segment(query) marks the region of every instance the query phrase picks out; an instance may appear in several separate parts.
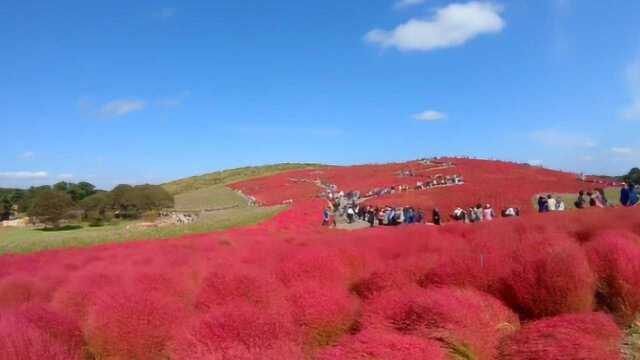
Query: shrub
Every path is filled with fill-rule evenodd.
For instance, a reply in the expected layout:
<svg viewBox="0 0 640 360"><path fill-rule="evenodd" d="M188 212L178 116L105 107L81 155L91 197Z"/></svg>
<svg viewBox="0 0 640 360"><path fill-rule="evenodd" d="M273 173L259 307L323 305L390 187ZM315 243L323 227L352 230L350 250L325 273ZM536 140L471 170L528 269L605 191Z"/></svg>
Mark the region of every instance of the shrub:
<svg viewBox="0 0 640 360"><path fill-rule="evenodd" d="M300 284L289 290L288 301L291 307L292 316L302 335L306 351L313 352L323 347L334 344L340 337L352 330L356 324L359 308L359 303L355 297L348 293L347 289L340 287L319 286L318 284Z"/></svg>
<svg viewBox="0 0 640 360"><path fill-rule="evenodd" d="M219 307L202 316L195 318L183 328L179 329L169 347L170 357L174 359L238 359L254 360L272 358L275 359L302 359L303 355L296 340L296 332L289 316L281 311L272 311L259 308L254 305L242 302Z"/></svg>
<svg viewBox="0 0 640 360"><path fill-rule="evenodd" d="M60 341L49 335L48 329L40 329L30 321L14 313L1 312L0 315L0 360L23 360L36 359L59 360L67 360L82 359L82 354L81 349Z"/></svg>
<svg viewBox="0 0 640 360"><path fill-rule="evenodd" d="M621 324L626 325L631 323L640 310L640 245L630 240L628 234L617 232L606 232L596 236L596 239L585 246L590 263L598 278L597 295L598 304L602 309L613 313Z"/></svg>
<svg viewBox="0 0 640 360"><path fill-rule="evenodd" d="M91 309L86 324L86 335L89 349L93 356L104 359L140 359L159 358L163 356L166 346L176 322L185 319L185 311L181 306L153 294L146 294L142 295L130 290L120 291L102 294Z"/></svg>
<svg viewBox="0 0 640 360"><path fill-rule="evenodd" d="M236 267L230 266L224 269L218 269L207 274L204 279L196 297L195 305L198 310L205 311L211 310L217 306L222 306L238 302L244 302L256 305L262 307L268 307L278 300L280 296L278 292L282 290L279 283L274 279L245 269L239 269Z"/></svg>
<svg viewBox="0 0 640 360"><path fill-rule="evenodd" d="M522 329L511 336L505 338L500 346L499 359L504 360L547 360L551 359L614 360L621 358L620 348L622 333L609 316L599 313L590 313L586 314L571 314L535 321L526 325Z"/></svg>
<svg viewBox="0 0 640 360"><path fill-rule="evenodd" d="M347 337L340 342L338 346L322 351L317 358L319 360L332 360L336 359L353 360L369 359L392 360L418 359L441 360L449 359L446 352L441 348L437 342L409 335L405 335L377 329L373 329L363 331L356 335Z"/></svg>
<svg viewBox="0 0 640 360"><path fill-rule="evenodd" d="M524 318L538 318L566 313L589 312L593 310L593 299L595 291L595 276L591 270L585 254L581 247L571 240L561 235L540 238L535 236L522 241L512 255L513 267L506 280L506 292L503 298L510 306L518 311Z"/></svg>
<svg viewBox="0 0 640 360"><path fill-rule="evenodd" d="M363 319L364 329L374 328L395 331L441 342L455 356L477 359L493 359L500 338L516 330L519 326L518 317L498 300L488 295L475 290L446 287L435 287L424 289L416 288L393 291L382 295L365 308Z"/></svg>
<svg viewBox="0 0 640 360"><path fill-rule="evenodd" d="M48 289L37 279L33 277L19 274L15 274L0 279L0 308L2 307L17 306L22 304L40 302L46 302L49 296Z"/></svg>

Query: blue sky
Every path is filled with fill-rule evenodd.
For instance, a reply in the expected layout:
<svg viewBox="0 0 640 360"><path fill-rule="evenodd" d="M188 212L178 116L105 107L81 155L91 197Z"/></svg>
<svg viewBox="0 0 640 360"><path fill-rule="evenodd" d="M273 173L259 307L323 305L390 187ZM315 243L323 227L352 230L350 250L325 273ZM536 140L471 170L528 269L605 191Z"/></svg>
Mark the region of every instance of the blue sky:
<svg viewBox="0 0 640 360"><path fill-rule="evenodd" d="M464 155L539 163L549 167L589 173L618 174L640 163L640 1L516 0L464 2L429 0L223 1L110 1L106 2L66 1L8 1L0 8L0 118L4 148L0 169L0 186L23 186L67 180L86 180L108 189L118 183L155 183L230 167L281 162L316 162L342 164L398 161L433 155Z"/></svg>

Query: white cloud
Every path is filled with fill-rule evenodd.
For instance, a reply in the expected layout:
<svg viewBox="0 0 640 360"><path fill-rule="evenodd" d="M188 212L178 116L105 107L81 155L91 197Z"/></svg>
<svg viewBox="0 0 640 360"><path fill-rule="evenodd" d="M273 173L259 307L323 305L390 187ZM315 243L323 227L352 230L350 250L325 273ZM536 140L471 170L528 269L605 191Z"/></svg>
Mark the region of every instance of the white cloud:
<svg viewBox="0 0 640 360"><path fill-rule="evenodd" d="M628 120L640 120L640 98L636 99L635 99L633 103L622 111L622 117Z"/></svg>
<svg viewBox="0 0 640 360"><path fill-rule="evenodd" d="M25 151L25 152L19 155L18 158L21 159L27 160L29 159L33 159L35 155L36 154L32 151Z"/></svg>
<svg viewBox="0 0 640 360"><path fill-rule="evenodd" d="M579 134L563 132L556 129L547 129L543 130L535 131L529 134L529 139L546 147L557 148L594 148L597 144L593 139L587 136Z"/></svg>
<svg viewBox="0 0 640 360"><path fill-rule="evenodd" d="M541 160L529 160L528 163L532 166L541 166L543 165L543 161Z"/></svg>
<svg viewBox="0 0 640 360"><path fill-rule="evenodd" d="M626 78L631 94L631 104L626 107L622 112L622 117L629 120L640 120L640 59L627 66L626 73Z"/></svg>
<svg viewBox="0 0 640 360"><path fill-rule="evenodd" d="M444 113L432 110L428 110L423 112L413 115L413 118L417 120L424 121L435 121L439 120L446 119L447 115Z"/></svg>
<svg viewBox="0 0 640 360"><path fill-rule="evenodd" d="M36 172L28 171L16 171L12 172L0 172L0 179L19 180L30 180L45 179L48 177L48 173L44 171L34 171Z"/></svg>
<svg viewBox="0 0 640 360"><path fill-rule="evenodd" d="M158 17L162 19L168 19L176 15L176 8L166 7L161 9L160 10L157 14Z"/></svg>
<svg viewBox="0 0 640 360"><path fill-rule="evenodd" d="M612 149L611 147L611 152L618 155L628 155L632 154L633 150L631 148L625 147L613 147Z"/></svg>
<svg viewBox="0 0 640 360"><path fill-rule="evenodd" d="M405 8L413 6L420 5L426 2L426 0L399 0L395 3L394 8L398 9Z"/></svg>
<svg viewBox="0 0 640 360"><path fill-rule="evenodd" d="M140 111L146 108L147 104L145 101L137 100L124 99L120 100L115 100L107 103L98 111L102 115L112 117L118 117L126 115L133 112Z"/></svg>
<svg viewBox="0 0 640 360"><path fill-rule="evenodd" d="M409 51L413 50L424 51L458 46L482 34L498 33L504 28L505 22L501 17L502 7L491 3L474 1L463 4L457 3L438 9L432 19L411 19L407 22L398 26L392 30L385 30L375 29L366 34L365 41L379 45L384 48L395 47L403 51Z"/></svg>
<svg viewBox="0 0 640 360"><path fill-rule="evenodd" d="M59 174L58 177L60 179L66 180L70 179L74 177L73 174L62 173L64 174Z"/></svg>
<svg viewBox="0 0 640 360"><path fill-rule="evenodd" d="M167 109L181 106L184 100L190 95L190 91L186 91L176 96L171 97L167 97L157 100L155 103L158 107Z"/></svg>

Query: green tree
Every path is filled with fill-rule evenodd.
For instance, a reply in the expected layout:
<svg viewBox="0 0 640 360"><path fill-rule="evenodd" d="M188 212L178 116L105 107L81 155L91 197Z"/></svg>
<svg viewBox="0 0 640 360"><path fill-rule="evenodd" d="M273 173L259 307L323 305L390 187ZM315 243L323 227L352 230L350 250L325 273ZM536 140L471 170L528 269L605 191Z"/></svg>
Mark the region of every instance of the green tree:
<svg viewBox="0 0 640 360"><path fill-rule="evenodd" d="M8 195L5 195L0 198L0 221L4 220L8 220L11 216L12 203Z"/></svg>
<svg viewBox="0 0 640 360"><path fill-rule="evenodd" d="M43 223L47 226L51 226L55 228L59 227L59 223L64 217L73 207L73 203L69 195L61 191L45 190L41 190L35 198L28 212L29 216Z"/></svg>
<svg viewBox="0 0 640 360"><path fill-rule="evenodd" d="M79 204L80 207L83 211L83 218L88 221L93 226L99 226L111 220L112 216L112 198L110 193L104 192L99 192L83 199Z"/></svg>
<svg viewBox="0 0 640 360"><path fill-rule="evenodd" d="M628 174L623 177L623 180L628 183L632 183L637 185L640 184L640 168L635 167L630 170Z"/></svg>
<svg viewBox="0 0 640 360"><path fill-rule="evenodd" d="M145 212L159 209L173 207L174 203L174 199L172 195L167 192L163 187L155 185L140 185L135 187L128 185L117 185L111 192L113 207L118 210L119 216L127 218L137 218Z"/></svg>

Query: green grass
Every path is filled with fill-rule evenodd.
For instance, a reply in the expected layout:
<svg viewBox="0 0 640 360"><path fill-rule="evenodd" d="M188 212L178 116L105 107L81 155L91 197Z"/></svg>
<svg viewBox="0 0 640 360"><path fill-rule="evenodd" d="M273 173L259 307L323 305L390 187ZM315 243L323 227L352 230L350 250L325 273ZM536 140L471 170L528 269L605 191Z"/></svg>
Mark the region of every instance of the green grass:
<svg viewBox="0 0 640 360"><path fill-rule="evenodd" d="M165 189L172 194L176 195L217 185L227 185L236 182L271 175L290 170L321 168L325 165L303 163L299 164L293 163L280 164L250 167L246 167L215 172L197 176L190 177L162 184Z"/></svg>
<svg viewBox="0 0 640 360"><path fill-rule="evenodd" d="M118 243L137 240L162 239L177 237L190 234L204 233L255 224L270 218L286 208L282 205L272 207L251 207L239 208L207 213L197 223L186 225L171 225L162 227L145 229L132 226L140 221L123 221L101 227L88 227L85 223L79 228L71 228L61 231L45 231L29 228L0 228L0 254L17 253L26 253L51 249L85 247L99 244Z"/></svg>
<svg viewBox="0 0 640 360"><path fill-rule="evenodd" d="M175 195L175 209L180 210L197 210L221 208L229 207L233 206L241 208L247 208L248 204L246 199L235 191L224 186L212 186Z"/></svg>
<svg viewBox="0 0 640 360"><path fill-rule="evenodd" d="M552 196L561 198L564 202L567 210L571 210L575 209L574 203L577 199L578 195L577 193L551 193ZM619 198L620 188L616 187L609 187L604 189L606 198L610 204L615 205L620 205ZM532 200L534 208L537 209L537 199L539 195L535 195ZM545 196L549 193L545 193L543 194L539 194Z"/></svg>
<svg viewBox="0 0 640 360"><path fill-rule="evenodd" d="M185 225L171 225L154 228L142 228L135 225L143 221L123 221L101 227L90 227L86 224L71 224L59 231L46 231L29 228L0 228L0 254L15 253L25 253L52 249L82 247L100 244L125 242L129 241L172 238L190 234L203 233L254 224L266 220L284 209L284 206L268 207L249 207L246 199L225 185L235 182L274 174L289 170L318 168L322 166L317 164L278 164L272 165L233 169L182 179L161 185L175 196L175 210L196 211L210 209L229 208L224 210L203 212L196 223Z"/></svg>

